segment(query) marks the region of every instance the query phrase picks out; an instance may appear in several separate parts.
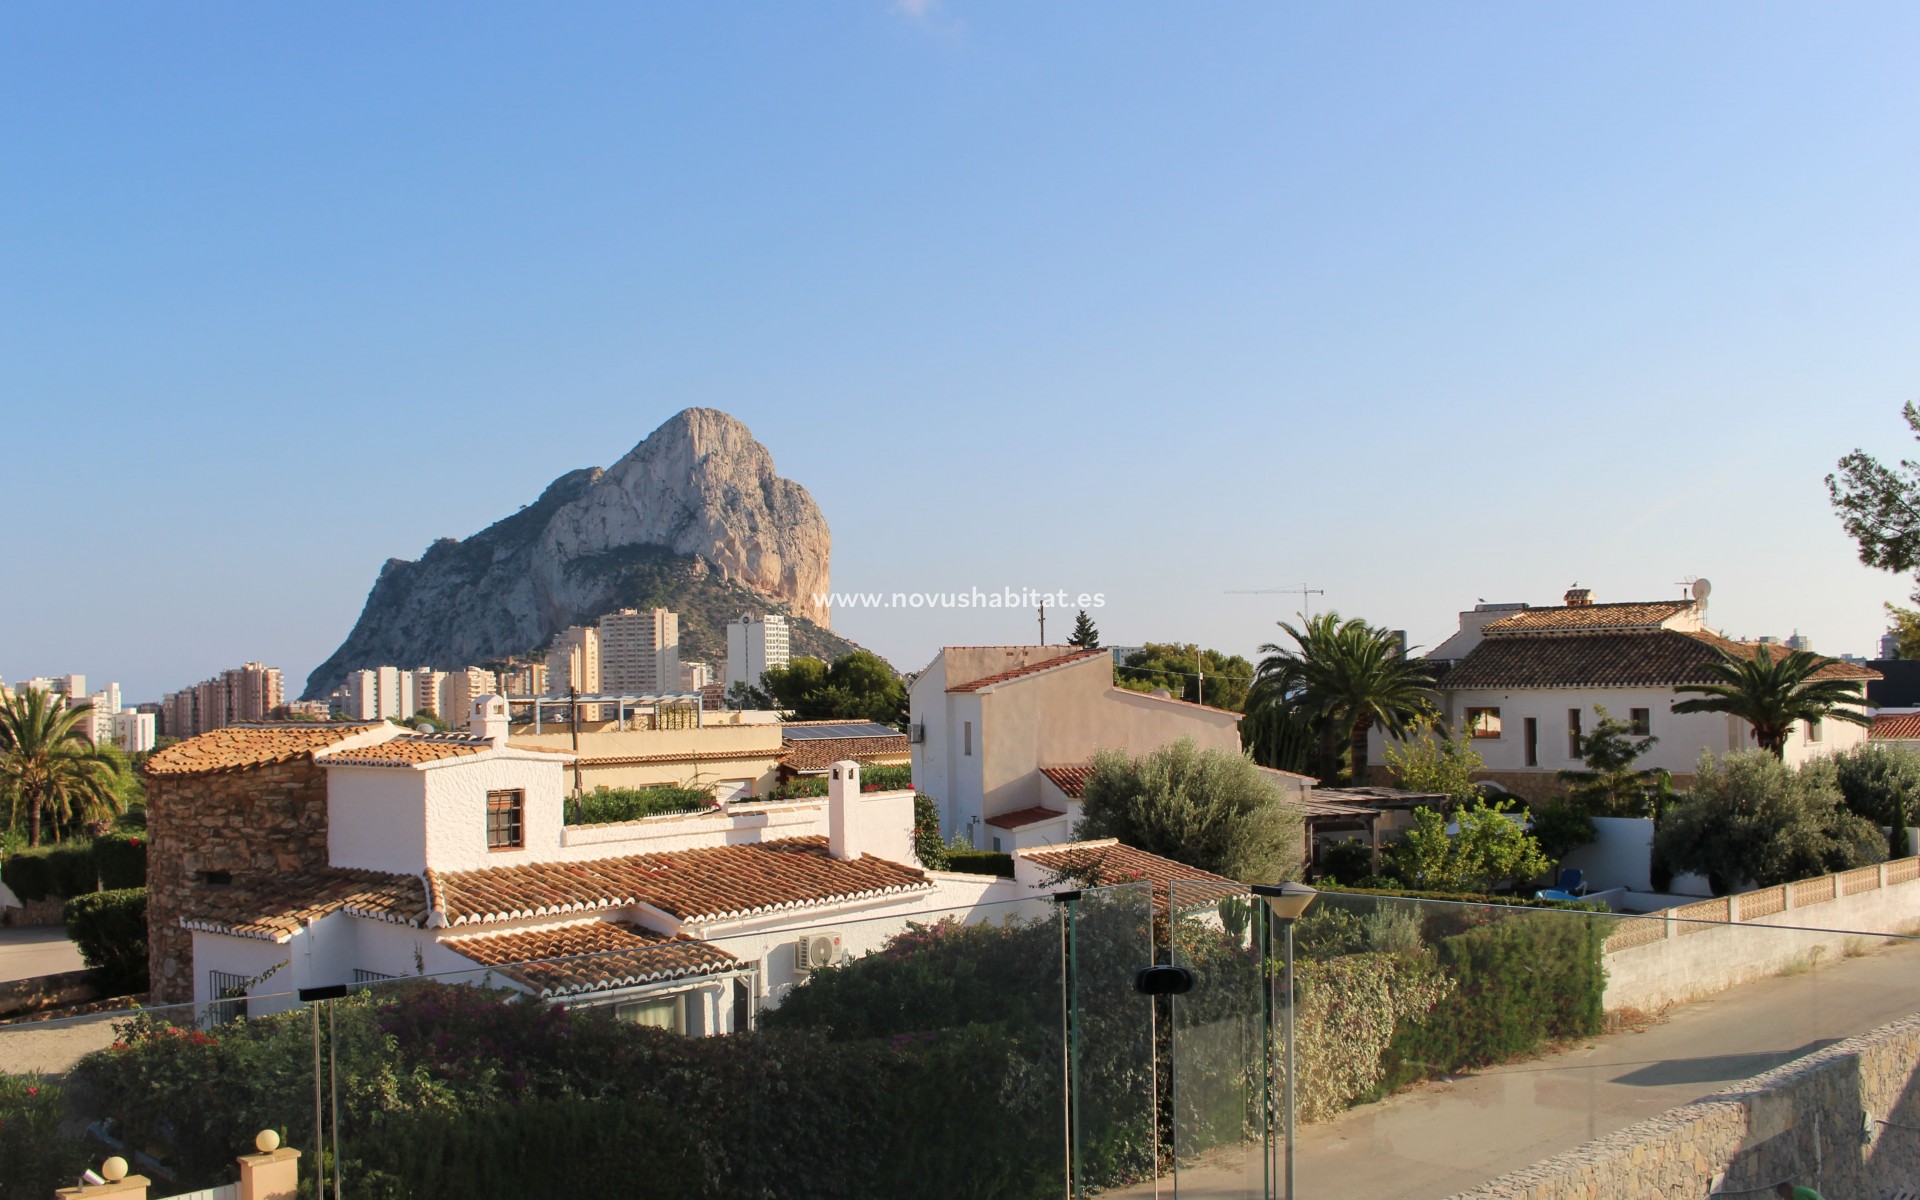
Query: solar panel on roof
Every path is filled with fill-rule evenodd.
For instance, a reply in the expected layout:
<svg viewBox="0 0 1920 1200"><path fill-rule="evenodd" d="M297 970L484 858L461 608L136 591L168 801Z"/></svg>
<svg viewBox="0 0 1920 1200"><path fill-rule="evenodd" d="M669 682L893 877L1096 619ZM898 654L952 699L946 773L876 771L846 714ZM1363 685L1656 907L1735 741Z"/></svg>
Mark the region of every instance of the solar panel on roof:
<svg viewBox="0 0 1920 1200"><path fill-rule="evenodd" d="M787 741L900 736L899 730L874 722L861 721L841 723L783 726L782 737Z"/></svg>

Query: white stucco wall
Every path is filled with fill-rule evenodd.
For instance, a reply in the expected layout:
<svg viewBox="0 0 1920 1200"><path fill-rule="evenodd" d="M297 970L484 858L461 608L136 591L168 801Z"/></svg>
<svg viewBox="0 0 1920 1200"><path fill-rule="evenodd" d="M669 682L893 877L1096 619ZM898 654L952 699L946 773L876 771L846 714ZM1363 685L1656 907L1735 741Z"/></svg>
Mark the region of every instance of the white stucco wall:
<svg viewBox="0 0 1920 1200"><path fill-rule="evenodd" d="M327 768L329 861L336 866L399 873L418 874L426 861L426 778L424 773L408 769L336 766Z"/></svg>
<svg viewBox="0 0 1920 1200"><path fill-rule="evenodd" d="M1654 826L1652 818L1593 818L1598 837L1595 842L1571 851L1562 862L1560 867L1582 870L1589 890L1596 891L1619 887L1638 892L1651 892L1650 871Z"/></svg>
<svg viewBox="0 0 1920 1200"><path fill-rule="evenodd" d="M564 763L557 756L529 754L522 758L511 751L444 760L426 765L420 772L426 776L427 832L425 867L452 872L553 860L561 848L566 786ZM525 793L523 849L489 849L486 831L487 792L518 789Z"/></svg>

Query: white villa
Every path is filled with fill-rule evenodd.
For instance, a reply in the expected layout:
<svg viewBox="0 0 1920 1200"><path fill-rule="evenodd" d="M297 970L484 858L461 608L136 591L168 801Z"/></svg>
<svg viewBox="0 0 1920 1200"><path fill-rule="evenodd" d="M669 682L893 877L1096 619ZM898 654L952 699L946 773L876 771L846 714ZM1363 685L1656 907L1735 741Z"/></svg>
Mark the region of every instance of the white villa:
<svg viewBox="0 0 1920 1200"><path fill-rule="evenodd" d="M1490 779L1529 799L1557 790L1556 772L1581 767L1578 739L1595 726L1597 705L1641 734L1659 739L1638 765L1689 778L1702 752L1720 753L1757 747L1749 725L1726 715L1673 713L1682 685L1712 681L1703 668L1725 656L1752 658L1762 643L1732 641L1707 627L1702 601L1682 600L1595 604L1586 588L1569 590L1561 607L1534 607L1523 604L1484 604L1460 615L1460 628L1427 657L1436 669L1446 726L1470 731ZM1795 764L1865 742L1868 729L1843 722L1821 722L1797 728L1786 746L1786 762ZM1868 681L1880 678L1872 668L1834 660L1821 677ZM1378 764L1386 741L1376 731L1369 759Z"/></svg>
<svg viewBox="0 0 1920 1200"><path fill-rule="evenodd" d="M610 1005L623 1018L698 1035L750 1028L755 1010L776 1004L814 968L877 948L908 923L953 915L978 921L1046 911L1049 890L1068 878L1105 882L1215 877L1112 843L1084 843L1019 853L1013 878L927 871L913 864L913 792L862 792L857 763L835 763L825 799L731 802L706 811L616 824L568 826L563 819L572 755L509 744L505 701L479 697L468 733L419 736L395 727L345 727L330 745L324 730L300 729L320 742L310 759L324 774L326 863L230 873L188 887L177 921L190 934L194 1002L261 1013L294 1006L294 991L425 975L505 987L569 1005ZM223 731L219 753L232 760L247 753L245 729ZM169 752L184 762L209 759L191 740ZM259 727L258 739L286 738L285 727Z"/></svg>

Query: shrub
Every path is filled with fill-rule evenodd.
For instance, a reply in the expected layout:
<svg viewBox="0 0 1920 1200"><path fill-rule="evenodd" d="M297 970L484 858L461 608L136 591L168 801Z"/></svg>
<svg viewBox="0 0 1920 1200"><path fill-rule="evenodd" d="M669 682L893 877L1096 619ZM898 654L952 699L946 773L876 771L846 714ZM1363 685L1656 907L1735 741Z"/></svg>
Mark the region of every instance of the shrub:
<svg viewBox="0 0 1920 1200"><path fill-rule="evenodd" d="M1357 953L1329 960L1299 964L1296 977L1297 1028L1300 1084L1297 1095L1300 1120L1312 1122L1331 1118L1378 1087L1387 1070L1385 1055L1402 1023L1422 1019L1453 991L1455 982L1441 973L1432 954Z"/></svg>
<svg viewBox="0 0 1920 1200"><path fill-rule="evenodd" d="M69 1187L88 1164L90 1149L85 1140L69 1132L62 1088L33 1073L14 1075L0 1072L0 1200L45 1200L58 1188Z"/></svg>
<svg viewBox="0 0 1920 1200"><path fill-rule="evenodd" d="M610 823L637 820L656 815L699 811L715 806L714 796L708 790L670 785L657 785L641 788L599 788L568 799L565 810L565 823L571 825Z"/></svg>
<svg viewBox="0 0 1920 1200"><path fill-rule="evenodd" d="M129 888L74 897L66 902L61 913L69 936L78 946L84 962L94 972L100 987L110 995L128 995L148 990L146 895L145 888Z"/></svg>
<svg viewBox="0 0 1920 1200"><path fill-rule="evenodd" d="M905 790L913 787L911 765L889 765L881 764L862 768L861 779L863 791L886 791Z"/></svg>
<svg viewBox="0 0 1920 1200"><path fill-rule="evenodd" d="M1795 770L1765 751L1741 751L1716 759L1710 753L1702 756L1691 796L1668 811L1656 834L1656 852L1670 871L1703 874L1717 895L1750 880L1762 888L1885 860L1887 841L1871 821L1846 808L1834 763L1819 758Z"/></svg>
<svg viewBox="0 0 1920 1200"><path fill-rule="evenodd" d="M985 875L1010 876L1014 874L1012 854L995 851L951 848L946 850L946 864L942 869L954 872Z"/></svg>
<svg viewBox="0 0 1920 1200"><path fill-rule="evenodd" d="M821 797L828 795L829 781L825 775L801 776L780 784L769 794L771 799L780 800Z"/></svg>
<svg viewBox="0 0 1920 1200"><path fill-rule="evenodd" d="M103 835L92 840L92 853L101 889L145 888L147 871L147 838L143 832L117 832Z"/></svg>
<svg viewBox="0 0 1920 1200"><path fill-rule="evenodd" d="M0 867L0 878L22 901L43 899L50 896L71 897L97 891L99 884L91 843L81 842L46 845L21 850L9 856Z"/></svg>
<svg viewBox="0 0 1920 1200"><path fill-rule="evenodd" d="M946 845L941 837L940 822L937 804L931 797L916 792L914 800L913 850L915 857L923 868L930 870L946 870L950 860Z"/></svg>
<svg viewBox="0 0 1920 1200"><path fill-rule="evenodd" d="M1920 814L1920 756L1911 749L1880 744L1864 743L1834 756L1832 760L1844 802L1849 809L1879 826L1908 825Z"/></svg>
<svg viewBox="0 0 1920 1200"><path fill-rule="evenodd" d="M1557 862L1578 847L1590 844L1598 838L1598 831L1587 810L1563 800L1556 800L1532 812L1533 834L1544 856Z"/></svg>
<svg viewBox="0 0 1920 1200"><path fill-rule="evenodd" d="M1544 873L1549 865L1536 840L1505 814L1511 802L1491 804L1477 798L1471 806L1454 809L1457 834L1446 833L1447 819L1430 807L1413 810L1414 828L1408 831L1404 842L1394 848L1390 858L1395 874L1414 886L1441 892L1484 892L1500 884L1530 880Z"/></svg>
<svg viewBox="0 0 1920 1200"><path fill-rule="evenodd" d="M1358 839L1343 839L1322 846L1318 856L1318 865L1324 876L1339 884L1357 884L1372 873L1372 850L1366 842Z"/></svg>
<svg viewBox="0 0 1920 1200"><path fill-rule="evenodd" d="M1117 838L1120 842L1204 870L1245 881L1293 878L1299 867L1302 817L1283 801L1249 758L1217 750L1201 751L1191 739L1182 739L1135 759L1118 750L1097 751L1084 793L1083 816L1075 835L1083 839Z"/></svg>

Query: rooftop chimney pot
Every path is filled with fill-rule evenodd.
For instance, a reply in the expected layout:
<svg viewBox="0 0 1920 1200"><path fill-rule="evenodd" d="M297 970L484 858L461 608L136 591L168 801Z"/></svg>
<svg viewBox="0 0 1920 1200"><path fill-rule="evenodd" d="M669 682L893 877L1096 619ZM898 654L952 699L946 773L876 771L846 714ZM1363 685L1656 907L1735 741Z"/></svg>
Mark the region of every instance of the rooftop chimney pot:
<svg viewBox="0 0 1920 1200"><path fill-rule="evenodd" d="M1576 587L1570 588L1565 594L1564 599L1566 607L1587 607L1592 606L1591 589Z"/></svg>

